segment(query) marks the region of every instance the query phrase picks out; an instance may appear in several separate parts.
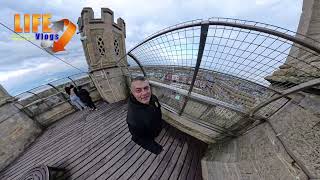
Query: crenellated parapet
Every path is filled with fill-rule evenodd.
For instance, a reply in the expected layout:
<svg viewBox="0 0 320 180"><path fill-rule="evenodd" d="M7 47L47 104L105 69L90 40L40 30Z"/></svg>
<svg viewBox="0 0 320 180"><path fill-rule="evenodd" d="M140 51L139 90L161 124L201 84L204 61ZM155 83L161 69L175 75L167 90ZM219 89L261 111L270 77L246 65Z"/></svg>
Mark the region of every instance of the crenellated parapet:
<svg viewBox="0 0 320 180"><path fill-rule="evenodd" d="M84 7L78 20L78 26L84 51L89 68L89 72L91 73L96 86L103 99L109 102L114 102L122 100L127 97L126 88L126 79L124 75L126 70L127 64L125 43L126 31L124 19L118 18L116 24L114 21L114 12L108 8L101 8L101 18L95 18L92 8Z"/></svg>
<svg viewBox="0 0 320 180"><path fill-rule="evenodd" d="M125 23L123 19L119 18L117 19L117 23L114 22L114 18L113 11L108 8L101 8L101 18L94 18L94 13L92 8L87 7L82 10L81 15L78 20L78 26L82 37L81 39L83 44L86 57L90 72L91 71L95 71L100 69L113 67L117 66L116 61L122 58L126 54L125 47ZM121 62L127 62L125 60Z"/></svg>

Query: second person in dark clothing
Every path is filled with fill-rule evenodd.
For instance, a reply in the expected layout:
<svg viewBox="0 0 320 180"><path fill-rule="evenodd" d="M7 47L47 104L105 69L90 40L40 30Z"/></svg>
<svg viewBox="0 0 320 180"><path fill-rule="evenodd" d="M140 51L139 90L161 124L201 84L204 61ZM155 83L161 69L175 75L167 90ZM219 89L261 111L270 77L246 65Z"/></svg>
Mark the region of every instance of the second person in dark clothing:
<svg viewBox="0 0 320 180"><path fill-rule="evenodd" d="M78 91L77 93L81 101L86 104L90 109L91 107L91 110L97 110L97 109L93 102L91 97L90 96L89 92L85 89L84 89L80 86L78 86Z"/></svg>

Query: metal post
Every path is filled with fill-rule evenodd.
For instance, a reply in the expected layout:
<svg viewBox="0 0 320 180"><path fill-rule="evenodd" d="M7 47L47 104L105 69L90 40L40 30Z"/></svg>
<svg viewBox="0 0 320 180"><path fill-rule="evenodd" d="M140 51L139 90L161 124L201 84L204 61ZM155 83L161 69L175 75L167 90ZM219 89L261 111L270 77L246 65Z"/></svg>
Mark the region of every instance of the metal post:
<svg viewBox="0 0 320 180"><path fill-rule="evenodd" d="M49 83L47 85L51 86L53 88L59 93L61 93L63 97L65 100L65 102L67 102L72 106L73 106L66 96L65 95L65 94L59 91L59 89L53 85Z"/></svg>
<svg viewBox="0 0 320 180"><path fill-rule="evenodd" d="M72 79L68 76L67 78L71 80L74 85L77 86L75 82L72 80L74 79Z"/></svg>
<svg viewBox="0 0 320 180"><path fill-rule="evenodd" d="M201 29L200 40L199 44L199 48L197 58L197 60L193 76L190 87L188 93L188 94L180 111L179 114L180 115L182 114L190 97L190 95L192 91L193 87L197 77L201 62L203 55L204 50L207 37L208 30L209 26L209 22L208 21L206 22L202 22Z"/></svg>
<svg viewBox="0 0 320 180"><path fill-rule="evenodd" d="M142 72L145 77L147 76L145 72L143 67L140 62L134 55L129 52L128 55L129 56L137 63L140 68Z"/></svg>
<svg viewBox="0 0 320 180"><path fill-rule="evenodd" d="M40 100L42 100L42 98L38 95L35 93L29 91L25 91L34 95ZM46 101L45 100L43 101L46 106L50 109L52 109L52 107L48 105Z"/></svg>
<svg viewBox="0 0 320 180"><path fill-rule="evenodd" d="M307 89L313 86L319 85L320 83L320 78L316 78L318 79L311 80L307 82L299 84L299 85L293 87L286 90L281 93L281 95L271 98L267 101L261 103L252 109L251 109L249 113L251 118L257 111L271 103L281 98L293 93Z"/></svg>

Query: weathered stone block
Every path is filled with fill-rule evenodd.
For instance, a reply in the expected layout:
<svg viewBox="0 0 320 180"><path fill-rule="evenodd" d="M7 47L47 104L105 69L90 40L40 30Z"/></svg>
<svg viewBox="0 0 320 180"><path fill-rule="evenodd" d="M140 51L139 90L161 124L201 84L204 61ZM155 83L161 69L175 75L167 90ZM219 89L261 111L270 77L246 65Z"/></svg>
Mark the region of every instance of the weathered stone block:
<svg viewBox="0 0 320 180"><path fill-rule="evenodd" d="M102 98L108 102L111 103L123 100L127 98L128 93L128 89L126 85L127 81L125 76L123 76L120 68L114 68L110 69L106 69L98 71L93 72L94 80L95 84Z"/></svg>
<svg viewBox="0 0 320 180"><path fill-rule="evenodd" d="M191 115L197 119L203 114L207 107L207 105L205 105L202 103L197 102L192 100L189 100L185 107L184 113L185 112L187 114Z"/></svg>
<svg viewBox="0 0 320 180"><path fill-rule="evenodd" d="M319 117L320 117L320 97L316 95L309 94L305 94L305 96L299 103L300 107L301 106L308 111L309 111L313 114Z"/></svg>
<svg viewBox="0 0 320 180"><path fill-rule="evenodd" d="M299 180L307 179L307 177L300 168L295 165L294 162L286 152L284 148L277 138L271 127L268 124L264 123L244 135L232 140L219 144L211 144L205 156L201 161L203 177L206 180L212 180L229 179L227 180L260 179L270 180L279 179L301 179Z"/></svg>
<svg viewBox="0 0 320 180"><path fill-rule="evenodd" d="M282 110L278 111L275 115L270 118L270 122L281 139L286 147L299 163L305 171L307 171L310 178L320 178L320 155L319 151L320 147L320 132L317 126L320 122L320 118L316 116L312 113L304 108L293 103L288 103ZM307 100L303 102L307 104Z"/></svg>
<svg viewBox="0 0 320 180"><path fill-rule="evenodd" d="M22 153L26 147L30 145L41 132L41 129L37 126L35 122L22 112L21 112L16 109L10 104L4 106L0 107L1 110L8 108L8 109L13 110L14 114L11 113L12 115L4 120L5 121L0 122L0 138L1 136L0 143L0 170L5 167Z"/></svg>
<svg viewBox="0 0 320 180"><path fill-rule="evenodd" d="M11 103L7 103L1 106L0 107L0 124L3 120L4 121L13 115L19 112L20 110Z"/></svg>
<svg viewBox="0 0 320 180"><path fill-rule="evenodd" d="M35 116L34 119L40 123L42 125L46 127L47 127L51 124L68 115L69 114L73 113L75 110L68 102L64 102L66 103L63 103L50 109L49 110Z"/></svg>
<svg viewBox="0 0 320 180"><path fill-rule="evenodd" d="M189 119L185 117L179 116L163 108L162 109L163 119L168 123L178 129L204 142L209 143L213 143L215 142L214 138L219 136L220 134L212 130L205 127L203 127L193 122Z"/></svg>

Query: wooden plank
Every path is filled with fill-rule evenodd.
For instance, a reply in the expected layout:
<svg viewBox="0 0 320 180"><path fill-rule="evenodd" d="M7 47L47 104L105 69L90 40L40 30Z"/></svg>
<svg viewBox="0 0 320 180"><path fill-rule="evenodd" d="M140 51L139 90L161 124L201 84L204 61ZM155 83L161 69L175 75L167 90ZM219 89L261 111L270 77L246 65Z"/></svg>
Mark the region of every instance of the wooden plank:
<svg viewBox="0 0 320 180"><path fill-rule="evenodd" d="M182 133L178 133L178 134L177 138L176 136L177 144L174 151L172 153L168 153L167 155L159 165L155 172L153 174L150 179L153 180L157 180L163 176L167 180L169 177L181 153L183 144L184 144L183 135Z"/></svg>
<svg viewBox="0 0 320 180"><path fill-rule="evenodd" d="M137 145L132 140L125 121L127 105L122 103L114 103L116 104L106 106L98 112L95 111L89 114L83 114L83 112L76 112L54 124L54 127L48 129L20 158L0 175L0 179L17 179L28 170L36 165L43 164L49 165L55 167L65 167L67 174L59 178L80 179L171 179L201 179L201 167L199 162L205 148L205 144L187 135L168 125L164 129L156 139L165 148L159 155L155 155Z"/></svg>
<svg viewBox="0 0 320 180"><path fill-rule="evenodd" d="M195 148L194 154L193 157L192 162L191 162L187 176L187 180L192 180L194 179L197 165L200 160L199 159L199 152L200 154L199 148ZM197 145L199 145L198 143L194 143L194 146L196 147L200 147Z"/></svg>
<svg viewBox="0 0 320 180"><path fill-rule="evenodd" d="M177 179L180 172L182 168L183 162L187 154L188 148L188 144L186 140L185 140L180 154L179 155L177 159L172 160L168 167L162 175L160 179L166 180L171 179Z"/></svg>
<svg viewBox="0 0 320 180"><path fill-rule="evenodd" d="M158 157L161 157L165 155L165 154L171 146L174 140L174 138L176 131L174 129L170 128L167 135L168 135L168 139L166 143L163 147L163 150L158 156L152 153L150 155L146 161L138 167L135 171L128 179L140 179L140 178L150 166L153 161ZM162 156L159 155L163 154L162 155Z"/></svg>
<svg viewBox="0 0 320 180"><path fill-rule="evenodd" d="M16 166L11 169L14 169L13 173L12 173L14 178L16 174L21 174L22 172L20 173L16 173L19 172L19 167L21 171L25 172L34 166L38 164L43 164L41 163L47 162L40 158L48 158L48 156L57 157L59 156L55 156L57 152L51 147L54 147L55 146L50 146L53 150L41 153L40 157L39 155L34 157L33 161L28 161L25 163L20 162L20 166ZM65 143L69 143L67 142L63 142L57 147L64 147L64 149L68 149L68 147L70 147L74 144L79 144L79 142L74 140L73 139L72 143L67 144L70 146L65 146ZM79 137L79 136L78 132L74 137ZM21 169L21 165L23 165L22 167L28 168L26 169ZM114 113L110 115L119 115L116 113ZM110 121L110 123L113 118L109 118L111 119ZM9 177L11 176L9 175L8 175ZM67 130L66 132L68 132ZM31 157L33 157L32 155ZM94 128L93 129L94 131Z"/></svg>
<svg viewBox="0 0 320 180"><path fill-rule="evenodd" d="M27 153L27 156L20 157L19 160L19 161L33 159L31 156L34 155L38 156L41 151L39 151L40 146L41 147L52 146L53 144L52 142L57 138L63 137L67 135L65 134L74 129L78 129L79 124L80 123L76 122L73 127L69 129L66 129L59 127L55 129L62 129L62 133L60 135L54 136L55 137L49 139L45 139L43 143L36 140L35 142L29 149L26 153ZM73 114L77 114L79 116L75 116L78 118L77 121L81 121L82 120L77 117L81 117L84 115L80 112L78 112ZM49 134L44 133L40 138L43 137L45 137ZM51 129L45 132L52 131L52 129ZM63 125L62 127L64 127Z"/></svg>
<svg viewBox="0 0 320 180"><path fill-rule="evenodd" d="M64 132L65 134L67 132L65 128L73 126L69 129L71 130L75 126L77 126L79 121L81 121L80 117L84 115L79 111L80 112L73 113L71 118L74 118L69 120L72 120L68 122L69 121L67 119L68 124L64 123L65 121L64 119L56 122L53 126L55 126L58 128L49 128L44 132L42 136L41 136L34 142L36 142L33 146L29 146L34 150L38 150L38 147L42 146L46 144L51 144L51 141L58 136L58 138L60 134L53 134L52 132L58 131L61 132L61 136L64 136ZM111 105L107 107L109 111L112 107L120 105L122 104L113 104L111 107ZM28 153L31 153L29 150ZM60 128L63 127L65 127L64 128ZM69 126L67 125L70 124ZM61 121L62 123L60 123Z"/></svg>
<svg viewBox="0 0 320 180"><path fill-rule="evenodd" d="M102 134L104 135L96 138L98 139L93 139L93 142L78 146L77 146L73 149L70 150L70 154L66 155L68 159L65 159L62 163L61 160L56 162L52 165L55 167L64 167L69 168L74 167L78 164L83 160L88 158L93 155L96 154L97 151L104 146L109 142L114 139L117 140L118 137L122 137L127 131L125 131L126 127L120 125L123 125L123 123L115 124L120 126L118 127L117 127L106 134Z"/></svg>
<svg viewBox="0 0 320 180"><path fill-rule="evenodd" d="M109 146L112 146L112 143L119 139L127 133L125 127L120 127L118 128L113 130L109 132L111 133L106 134L107 136L101 138L97 141L92 144L87 144L83 146L79 146L77 150L76 148L73 152L71 149L69 155L63 159L59 160L61 161L57 161L51 166L58 167L63 167L70 170L74 168L83 161L87 159L93 159L97 156L98 152L104 151L100 149L105 149Z"/></svg>
<svg viewBox="0 0 320 180"><path fill-rule="evenodd" d="M42 152L40 156L39 155L35 157L39 160L37 161L47 161L45 160L48 158L48 154L49 155L53 156L58 154L57 153L62 151L62 153L64 149L68 149L70 146L71 148L73 144L77 144L80 142L76 141L78 140L72 139L72 143L64 141L60 142L62 144L58 144L58 146L54 147L54 145L50 146L51 148L51 150L49 151ZM78 133L74 135L76 136L74 137L79 138L79 134ZM26 166L29 164L27 163L23 164ZM45 159L40 159L42 158L44 158L42 157L47 158ZM15 167L16 171L18 167Z"/></svg>
<svg viewBox="0 0 320 180"><path fill-rule="evenodd" d="M183 161L183 166L178 179L180 180L184 180L188 177L187 176L189 169L190 165L194 155L195 155L195 148L190 148L188 152L184 162ZM190 147L194 147L192 143L191 144L189 140L188 143Z"/></svg>
<svg viewBox="0 0 320 180"><path fill-rule="evenodd" d="M52 156L51 154L51 158L56 158L57 157L58 158L57 161L61 161L63 159L61 159L63 155L63 153L68 153L69 149L68 151L68 148L66 152L62 152L59 154L55 154L55 156ZM50 161L49 163L50 159L46 159L48 160L44 160L41 162L38 161L37 163L38 165L41 164L45 163L49 165L51 165Z"/></svg>
<svg viewBox="0 0 320 180"><path fill-rule="evenodd" d="M142 160L144 156L147 156L146 150L142 148L140 148L128 161L123 164L121 168L115 169L111 175L112 176L105 177L104 175L105 179L119 179L120 177L121 176L132 167L134 163L136 163L139 159L140 157ZM167 128L166 128L162 130L160 134L156 139L157 143L159 141L160 143L163 142L165 135L167 131Z"/></svg>
<svg viewBox="0 0 320 180"><path fill-rule="evenodd" d="M151 156L151 152L147 151L145 151L139 159L137 159L131 167L124 173L118 178L120 179L124 179L126 180L130 178L133 174L137 172L137 171L142 172L142 170L139 170L146 161L150 158L152 158ZM163 139L160 142L161 145L166 145L170 136L169 132L170 127L169 127L166 132Z"/></svg>
<svg viewBox="0 0 320 180"><path fill-rule="evenodd" d="M178 136L177 132L175 129L175 134L171 137L172 139L172 143L168 146L163 148L164 150L158 155L156 157L150 165L148 165L146 170L141 177L138 178L140 179L149 179L153 174L158 167L160 163L161 163L163 159L168 159L170 157L171 153L173 153L175 149L178 142L176 136Z"/></svg>
<svg viewBox="0 0 320 180"><path fill-rule="evenodd" d="M72 172L71 178L74 179L75 179L81 176L81 179L85 179L101 167L114 156L124 147L129 144L131 140L129 137L130 135L128 131L125 136L124 136L119 140L115 142L112 146L97 156L91 161L90 162L86 161L81 162L80 165L81 168L75 172Z"/></svg>
<svg viewBox="0 0 320 180"><path fill-rule="evenodd" d="M90 162L101 159L97 158L101 153L109 149L110 150L114 144L116 142L122 139L126 138L127 133L128 133L127 129L124 128L120 133L112 133L112 135L107 138L103 140L104 142L100 144L94 149L90 149L90 154L89 152L87 156L85 151L85 156L77 156L77 158L73 158L74 160L69 161L66 166L61 165L61 166L58 167L63 167L68 170L66 171L67 175L65 176L70 176L80 170L83 169L83 165L84 166Z"/></svg>
<svg viewBox="0 0 320 180"><path fill-rule="evenodd" d="M30 156L27 157L32 158L34 158L30 160L32 161L28 160L24 160L28 163L16 163L14 164L18 164L18 168L17 166L16 166L13 168L11 168L15 170L14 174L17 174L16 171L17 173L17 169L19 168L19 164L21 165L25 165L24 166L29 163L31 163L36 164L39 159L41 156L38 155L41 154L45 157L46 156L48 152L44 152L46 153L39 153L35 156L34 157ZM29 168L31 167L26 167Z"/></svg>
<svg viewBox="0 0 320 180"><path fill-rule="evenodd" d="M133 142L134 141L131 141L132 147L130 146L124 148L115 156L103 166L100 168L90 176L86 179L97 179L104 180L108 178L112 173L118 169L134 155L141 147Z"/></svg>

